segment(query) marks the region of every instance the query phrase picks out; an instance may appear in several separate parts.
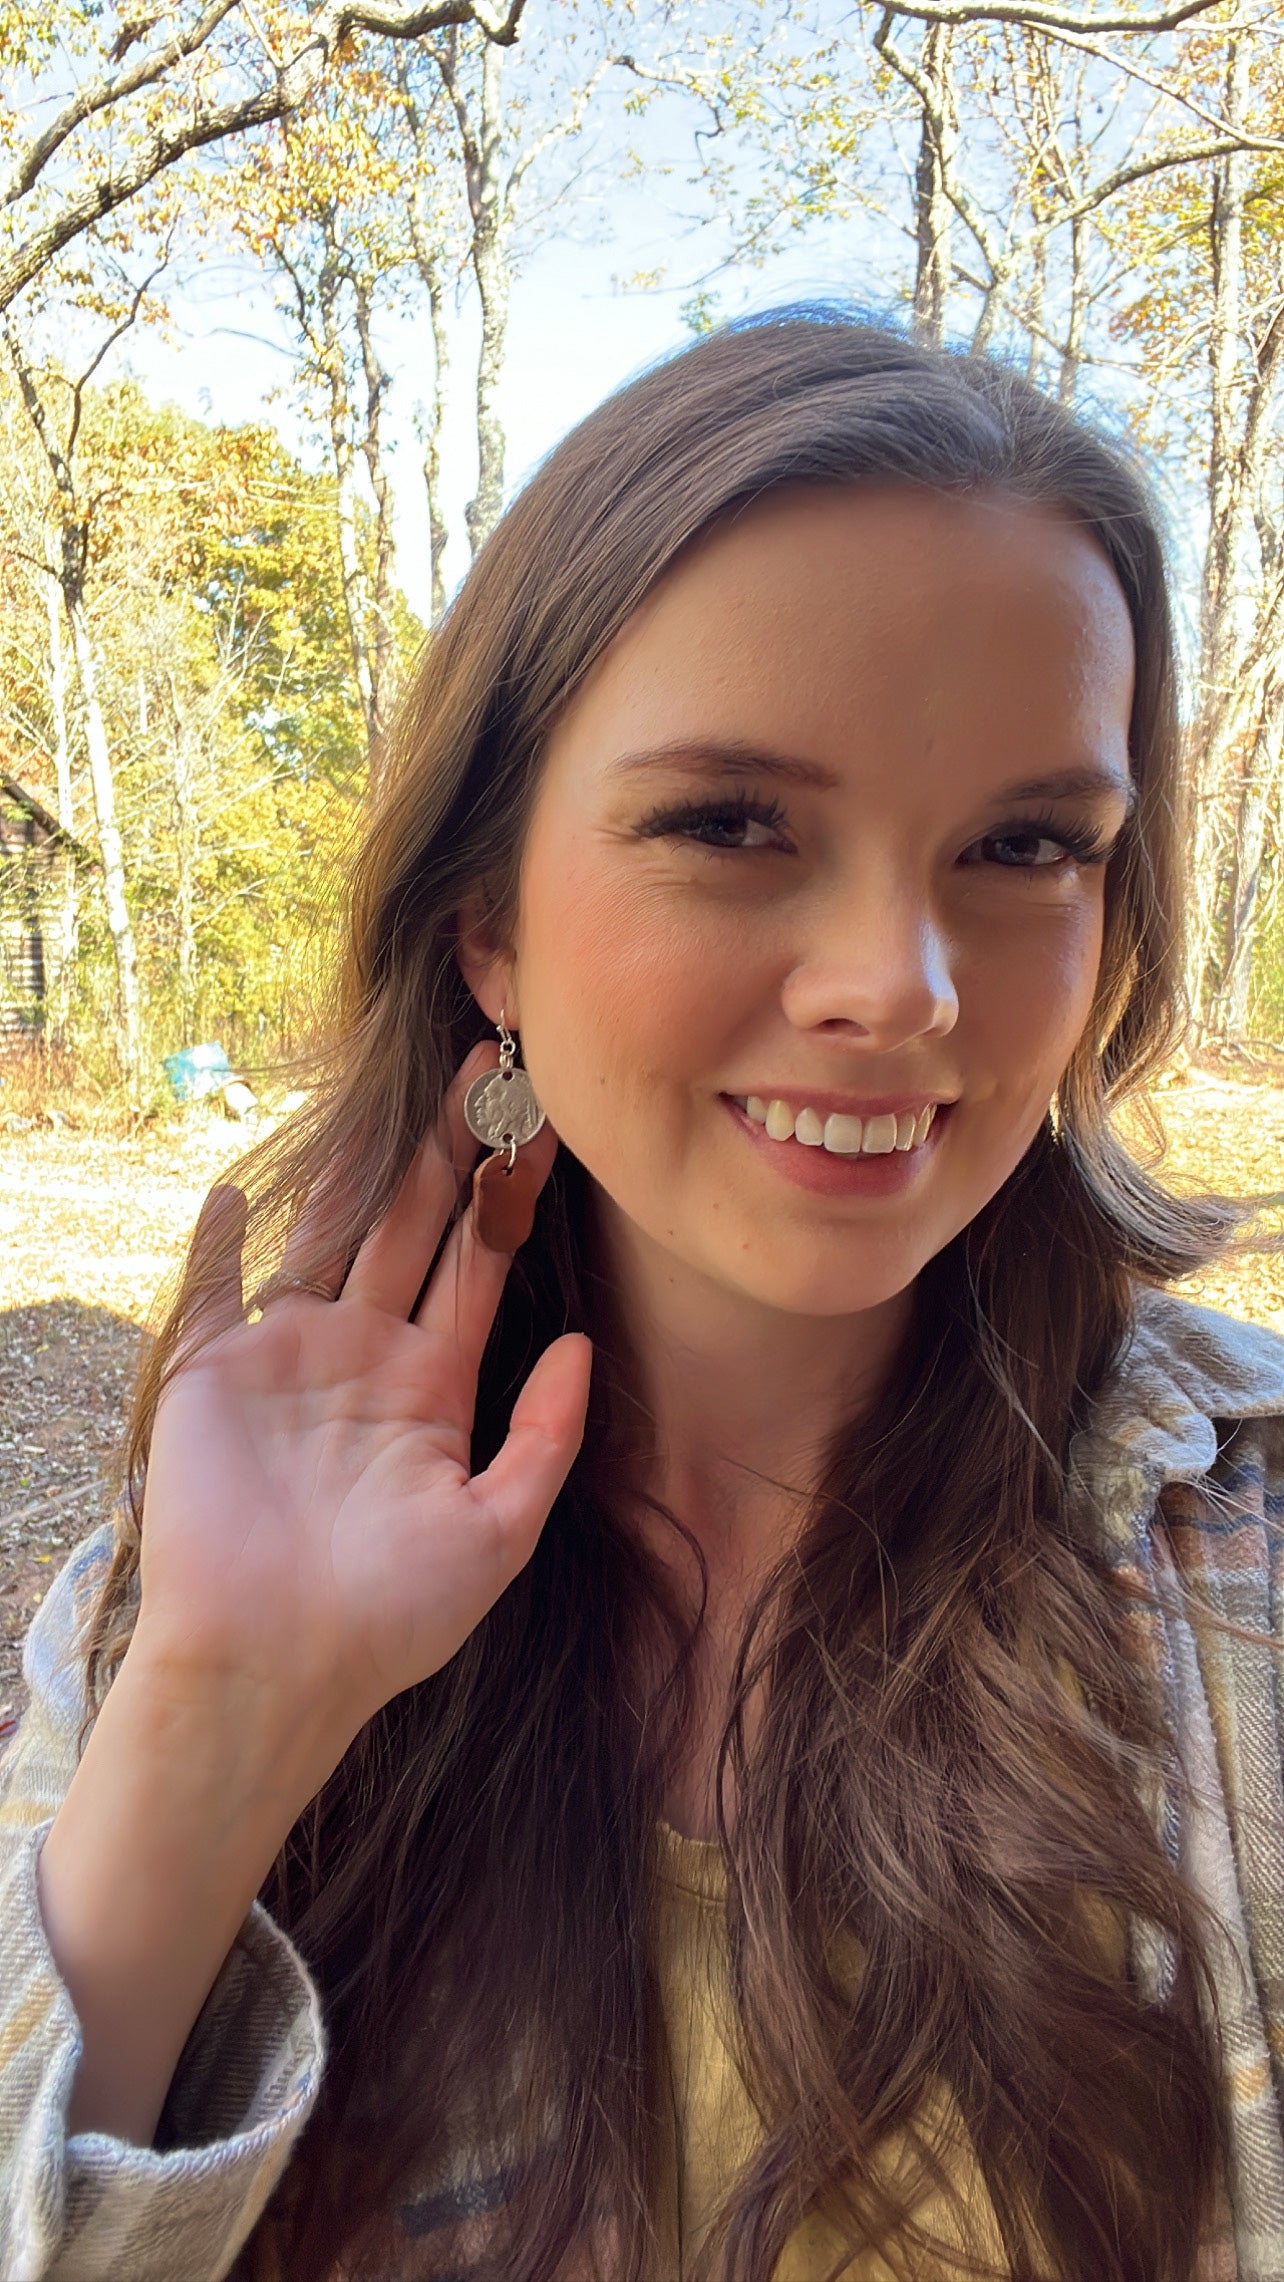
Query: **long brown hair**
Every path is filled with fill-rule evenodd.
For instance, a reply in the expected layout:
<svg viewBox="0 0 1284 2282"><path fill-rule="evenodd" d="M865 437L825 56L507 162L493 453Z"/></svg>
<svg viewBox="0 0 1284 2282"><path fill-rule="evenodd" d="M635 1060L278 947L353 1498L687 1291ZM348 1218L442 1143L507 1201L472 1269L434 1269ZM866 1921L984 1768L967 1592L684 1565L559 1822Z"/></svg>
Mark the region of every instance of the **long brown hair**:
<svg viewBox="0 0 1284 2282"><path fill-rule="evenodd" d="M1080 2282L1184 2282L1220 2164L1219 2098L1200 1916L1140 1803L1148 1775L1180 1773L1092 1522L1067 1493L1068 1450L1126 1339L1135 1278L1161 1283L1210 1257L1229 1232L1225 1208L1169 1196L1127 1155L1109 1120L1176 1038L1181 816L1173 649L1161 537L1147 488L1126 457L997 362L928 349L834 310L784 312L714 334L633 381L556 448L495 530L421 662L355 873L341 1011L315 1100L244 1165L252 1278L305 1203L324 1206L317 1267L354 1250L387 1203L464 1052L489 1031L454 961L455 913L480 886L501 925L513 910L525 817L544 730L685 543L775 484L889 482L1042 501L1089 529L1110 560L1131 612L1137 658L1131 750L1139 801L1107 873L1104 947L1094 1011L1045 1125L1004 1188L919 1278L912 1334L877 1408L836 1438L802 1535L752 1613L721 1758L737 1807L723 1836L737 2053L763 2124L760 2144L728 2193L703 2264L723 2282L765 2282L801 2213L821 2204L859 2248L892 2239L917 2274L934 2248L871 2157L947 2084L985 2177L1014 2275ZM595 1266L590 1180L563 1148L506 1291L478 1390L476 1462L499 1446L516 1385L549 1336L583 1327L598 1344L585 1446L527 1568L444 1671L396 1699L365 1729L292 1835L263 1896L317 1976L332 2043L320 2104L269 2216L285 2276L394 2273L397 2196L474 2154L494 2209L472 2271L494 2282L555 2282L601 2265L614 2282L651 2275L663 2061L650 1933L657 1807L683 1724L692 1627L618 1510L646 1434L630 1389L628 1339ZM199 1324L206 1268L191 1269L142 1380L131 1436L132 1503L100 1614L92 1673L107 1685L129 1632L150 1421L181 1338ZM1082 1902L1168 1929L1178 1972L1163 2007L1107 1968ZM743 1706L765 1682L764 1721L748 1751ZM638 1642L662 1680L638 1703ZM863 1959L854 1987L836 1959L849 1941Z"/></svg>

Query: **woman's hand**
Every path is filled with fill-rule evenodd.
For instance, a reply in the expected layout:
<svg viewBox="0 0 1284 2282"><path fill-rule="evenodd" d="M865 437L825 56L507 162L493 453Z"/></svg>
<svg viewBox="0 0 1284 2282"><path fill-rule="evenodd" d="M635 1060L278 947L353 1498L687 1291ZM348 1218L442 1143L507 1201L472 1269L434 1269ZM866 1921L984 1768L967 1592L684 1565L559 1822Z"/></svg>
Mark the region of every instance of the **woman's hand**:
<svg viewBox="0 0 1284 2282"><path fill-rule="evenodd" d="M478 1048L452 1085L440 1128L426 1140L388 1214L361 1247L337 1299L285 1292L246 1323L239 1282L244 1200L234 1187L215 1189L204 1211L196 1247L230 1234L230 1272L213 1297L226 1325L176 1371L159 1404L144 1495L140 1616L39 1857L39 1891L48 1939L81 2025L81 2055L71 2098L70 2127L149 2143L183 2044L257 1891L292 1826L366 1721L391 1697L444 1665L527 1559L581 1440L589 1381L590 1345L575 1335L553 1342L520 1390L506 1444L483 1474L469 1475L470 1435L479 1361L510 1262L475 1243L470 1213L453 1229L421 1303L415 1302L476 1150L462 1122L462 1094L495 1049ZM528 1147L546 1178L557 1144L546 1127Z"/></svg>
<svg viewBox="0 0 1284 2282"><path fill-rule="evenodd" d="M321 1757L336 1756L383 1702L444 1666L527 1559L582 1439L591 1357L587 1339L567 1335L542 1354L519 1394L505 1445L483 1473L470 1475L469 1454L478 1369L510 1260L476 1243L471 1212L456 1224L418 1308L423 1281L477 1150L461 1115L466 1085L495 1058L493 1046L476 1048L452 1083L439 1127L425 1139L388 1213L362 1245L335 1300L296 1291L269 1298L259 1321L244 1321L235 1224L227 1281L214 1300L227 1326L175 1373L159 1404L147 1473L142 1539L140 1616L128 1657L202 1691L253 1699L260 1718L283 1720L293 1735L314 1730ZM239 1190L212 1191L197 1240L244 1218ZM527 1148L545 1178L558 1143L547 1125Z"/></svg>

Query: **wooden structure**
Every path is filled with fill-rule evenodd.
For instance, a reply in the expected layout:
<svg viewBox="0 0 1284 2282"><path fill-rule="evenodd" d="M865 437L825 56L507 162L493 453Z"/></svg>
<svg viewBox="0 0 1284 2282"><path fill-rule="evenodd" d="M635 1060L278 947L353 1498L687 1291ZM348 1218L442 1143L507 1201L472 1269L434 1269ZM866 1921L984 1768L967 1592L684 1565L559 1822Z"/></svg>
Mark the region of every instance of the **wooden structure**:
<svg viewBox="0 0 1284 2282"><path fill-rule="evenodd" d="M38 1032L43 1026L51 965L58 957L62 928L61 910L67 864L93 863L89 852L63 828L39 799L10 774L0 768L0 1046Z"/></svg>

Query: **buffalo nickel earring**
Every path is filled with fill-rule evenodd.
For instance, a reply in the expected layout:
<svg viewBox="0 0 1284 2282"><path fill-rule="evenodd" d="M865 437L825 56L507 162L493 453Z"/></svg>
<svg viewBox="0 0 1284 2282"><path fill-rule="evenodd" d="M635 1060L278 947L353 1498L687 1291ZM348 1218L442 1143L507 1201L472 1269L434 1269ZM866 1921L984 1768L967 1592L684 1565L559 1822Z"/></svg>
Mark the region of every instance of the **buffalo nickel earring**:
<svg viewBox="0 0 1284 2282"><path fill-rule="evenodd" d="M539 1180L531 1161L517 1154L539 1132L546 1118L527 1073L516 1066L516 1040L506 1027L502 1008L497 1026L500 1039L500 1067L481 1073L468 1088L463 1105L465 1121L471 1134L495 1152L473 1172L472 1203L477 1239L490 1250L512 1253L531 1235Z"/></svg>

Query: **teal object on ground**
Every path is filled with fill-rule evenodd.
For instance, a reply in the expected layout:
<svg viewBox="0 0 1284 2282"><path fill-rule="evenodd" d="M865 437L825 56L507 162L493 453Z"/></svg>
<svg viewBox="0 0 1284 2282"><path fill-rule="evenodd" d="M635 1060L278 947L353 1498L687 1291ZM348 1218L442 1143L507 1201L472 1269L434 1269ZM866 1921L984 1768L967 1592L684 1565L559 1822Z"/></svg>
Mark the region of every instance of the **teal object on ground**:
<svg viewBox="0 0 1284 2282"><path fill-rule="evenodd" d="M195 1100L221 1089L233 1076L224 1047L217 1044L204 1044L182 1050L164 1059L163 1065L172 1091L179 1102Z"/></svg>

